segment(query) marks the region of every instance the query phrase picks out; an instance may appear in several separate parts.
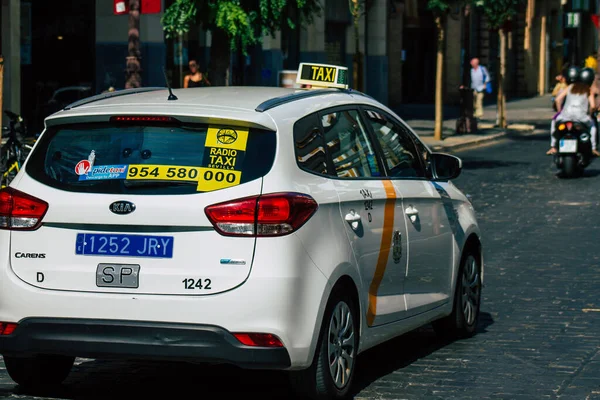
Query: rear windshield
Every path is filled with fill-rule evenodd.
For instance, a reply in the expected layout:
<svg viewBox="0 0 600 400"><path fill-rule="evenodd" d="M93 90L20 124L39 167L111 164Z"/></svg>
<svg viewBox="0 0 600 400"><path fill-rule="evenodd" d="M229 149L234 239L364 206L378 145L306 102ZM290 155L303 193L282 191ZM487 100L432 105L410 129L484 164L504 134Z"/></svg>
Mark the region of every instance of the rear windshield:
<svg viewBox="0 0 600 400"><path fill-rule="evenodd" d="M45 184L61 190L77 192L121 194L186 194L218 190L248 182L264 176L272 166L275 154L276 138L274 132L256 129L195 124L191 125L126 125L109 123L64 125L49 128L40 140L26 167L27 173L33 178Z"/></svg>

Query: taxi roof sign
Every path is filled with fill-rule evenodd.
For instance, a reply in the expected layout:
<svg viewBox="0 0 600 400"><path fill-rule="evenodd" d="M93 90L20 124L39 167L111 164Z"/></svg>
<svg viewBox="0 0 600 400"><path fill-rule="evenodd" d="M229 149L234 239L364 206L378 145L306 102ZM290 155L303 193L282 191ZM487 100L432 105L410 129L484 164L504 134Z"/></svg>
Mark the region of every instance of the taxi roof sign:
<svg viewBox="0 0 600 400"><path fill-rule="evenodd" d="M314 87L336 88L347 89L348 87L348 68L340 66L323 64L309 63L301 63L299 67L297 76L296 83L307 85Z"/></svg>

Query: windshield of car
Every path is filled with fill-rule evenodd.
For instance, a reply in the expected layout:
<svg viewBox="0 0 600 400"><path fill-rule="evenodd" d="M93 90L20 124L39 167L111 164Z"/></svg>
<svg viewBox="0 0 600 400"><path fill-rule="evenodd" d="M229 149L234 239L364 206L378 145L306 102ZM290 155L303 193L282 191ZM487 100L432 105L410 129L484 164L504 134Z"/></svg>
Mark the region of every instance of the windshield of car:
<svg viewBox="0 0 600 400"><path fill-rule="evenodd" d="M272 168L275 152L276 136L274 132L250 128L197 124L181 125L138 125L107 123L90 123L52 127L44 134L29 161L26 170L31 177L49 186L68 191L93 193L138 194L184 194L213 191L238 185L264 176Z"/></svg>

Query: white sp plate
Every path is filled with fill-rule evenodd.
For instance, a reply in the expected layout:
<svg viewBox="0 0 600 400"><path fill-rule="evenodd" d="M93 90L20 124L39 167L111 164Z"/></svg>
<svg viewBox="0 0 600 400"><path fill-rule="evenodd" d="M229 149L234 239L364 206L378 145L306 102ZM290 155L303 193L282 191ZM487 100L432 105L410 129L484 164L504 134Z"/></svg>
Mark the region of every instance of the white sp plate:
<svg viewBox="0 0 600 400"><path fill-rule="evenodd" d="M559 145L559 152L562 153L576 153L577 151L577 140L571 139L561 139Z"/></svg>

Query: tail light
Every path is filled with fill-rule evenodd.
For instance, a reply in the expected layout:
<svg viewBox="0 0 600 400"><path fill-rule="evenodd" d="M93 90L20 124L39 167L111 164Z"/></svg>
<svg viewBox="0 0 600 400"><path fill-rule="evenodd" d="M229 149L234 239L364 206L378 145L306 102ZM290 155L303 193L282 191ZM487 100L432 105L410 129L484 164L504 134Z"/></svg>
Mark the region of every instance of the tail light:
<svg viewBox="0 0 600 400"><path fill-rule="evenodd" d="M258 347L283 347L283 344L280 339L276 336L272 334L260 333L234 333L233 335L243 344L247 346Z"/></svg>
<svg viewBox="0 0 600 400"><path fill-rule="evenodd" d="M318 207L316 201L310 196L297 193L277 193L245 198L217 204L206 207L205 212L208 218L219 233L226 236L270 237L287 235L297 230L314 214Z"/></svg>
<svg viewBox="0 0 600 400"><path fill-rule="evenodd" d="M570 131L571 130L573 126L573 122L566 122L567 129Z"/></svg>
<svg viewBox="0 0 600 400"><path fill-rule="evenodd" d="M9 230L34 230L38 228L44 216L48 209L48 204L44 201L19 191L9 187L0 190L0 229Z"/></svg>
<svg viewBox="0 0 600 400"><path fill-rule="evenodd" d="M16 323L12 323L0 322L0 335L9 335L13 333L17 326L17 324Z"/></svg>

